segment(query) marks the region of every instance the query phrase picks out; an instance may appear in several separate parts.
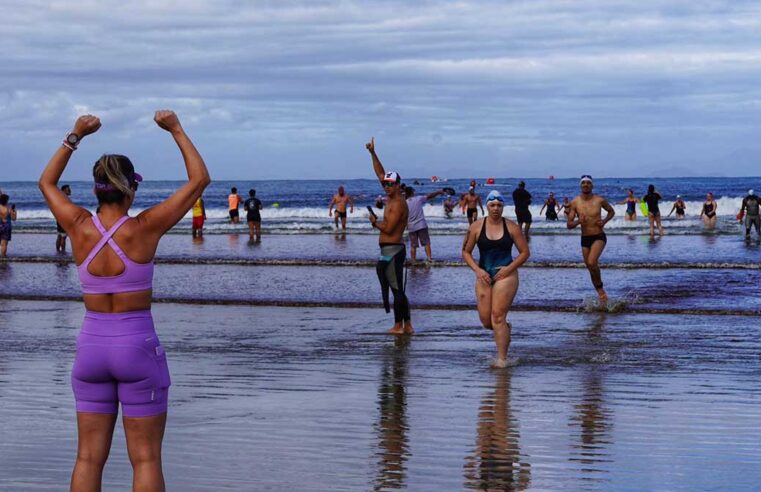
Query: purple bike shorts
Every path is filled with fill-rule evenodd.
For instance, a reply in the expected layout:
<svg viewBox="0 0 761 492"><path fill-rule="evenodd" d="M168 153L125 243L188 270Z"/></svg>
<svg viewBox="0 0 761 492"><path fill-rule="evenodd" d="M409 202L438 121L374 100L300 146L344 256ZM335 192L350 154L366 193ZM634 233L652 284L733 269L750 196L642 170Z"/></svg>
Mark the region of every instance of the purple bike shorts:
<svg viewBox="0 0 761 492"><path fill-rule="evenodd" d="M171 383L165 354L155 331L151 312L147 310L121 313L107 313L87 312L77 342L77 351L72 371L72 385L76 401L76 412L117 414L120 401L124 417L144 417L158 415L167 412L168 398L168 389Z"/></svg>

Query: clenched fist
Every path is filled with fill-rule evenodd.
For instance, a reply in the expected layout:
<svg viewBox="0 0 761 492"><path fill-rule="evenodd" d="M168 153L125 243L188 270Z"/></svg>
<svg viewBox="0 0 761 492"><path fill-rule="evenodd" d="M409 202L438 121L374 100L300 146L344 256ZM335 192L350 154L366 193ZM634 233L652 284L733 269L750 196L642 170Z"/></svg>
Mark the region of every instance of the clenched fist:
<svg viewBox="0 0 761 492"><path fill-rule="evenodd" d="M178 118L174 112L170 110L159 110L155 112L154 120L158 126L167 131L172 132L180 131L182 128Z"/></svg>
<svg viewBox="0 0 761 492"><path fill-rule="evenodd" d="M374 137L372 137L370 142L366 144L366 148L371 154L375 152L374 143Z"/></svg>
<svg viewBox="0 0 761 492"><path fill-rule="evenodd" d="M101 124L99 118L93 115L86 114L79 117L76 121L74 125L73 133L81 138L85 136L96 132L100 128Z"/></svg>

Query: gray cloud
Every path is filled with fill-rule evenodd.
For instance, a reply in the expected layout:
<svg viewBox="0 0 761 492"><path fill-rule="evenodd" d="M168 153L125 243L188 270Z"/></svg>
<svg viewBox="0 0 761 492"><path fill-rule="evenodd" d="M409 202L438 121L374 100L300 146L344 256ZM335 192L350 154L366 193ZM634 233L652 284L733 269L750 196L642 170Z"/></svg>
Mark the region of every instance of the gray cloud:
<svg viewBox="0 0 761 492"><path fill-rule="evenodd" d="M75 117L85 111L100 115L105 127L86 144L88 153L124 152L146 163L161 157L151 169L157 179L177 177L176 153L151 121L152 110L169 106L177 111L218 178L370 176L363 143L371 134L377 137L381 153L409 175L576 175L583 171L612 176L651 174L667 168L692 168L696 174L759 174L748 165L760 150L757 142L761 96L761 7L753 2L493 1L230 1L10 2L0 23L2 77L0 81L0 124L7 155L0 163L5 178L32 179Z"/></svg>

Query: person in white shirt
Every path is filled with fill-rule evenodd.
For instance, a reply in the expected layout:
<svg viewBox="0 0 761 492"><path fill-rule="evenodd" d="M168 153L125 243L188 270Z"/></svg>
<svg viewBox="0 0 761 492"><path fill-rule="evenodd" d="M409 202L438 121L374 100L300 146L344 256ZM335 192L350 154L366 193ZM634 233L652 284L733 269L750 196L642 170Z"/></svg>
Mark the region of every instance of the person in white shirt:
<svg viewBox="0 0 761 492"><path fill-rule="evenodd" d="M416 196L414 188L410 187L405 187L405 194L409 212L408 221L408 231L410 243L410 256L413 263L416 262L416 252L419 245L424 247L428 263L432 263L432 254L427 222L426 222L423 208L426 202L446 192L442 189L425 195Z"/></svg>

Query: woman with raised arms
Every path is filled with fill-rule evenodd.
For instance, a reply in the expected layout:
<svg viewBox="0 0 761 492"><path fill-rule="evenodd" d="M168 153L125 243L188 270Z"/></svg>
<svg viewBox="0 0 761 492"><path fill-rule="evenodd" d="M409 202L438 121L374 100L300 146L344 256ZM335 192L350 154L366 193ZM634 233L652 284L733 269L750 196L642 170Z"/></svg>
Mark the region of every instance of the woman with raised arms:
<svg viewBox="0 0 761 492"><path fill-rule="evenodd" d="M71 480L71 491L97 491L101 489L102 472L109 454L119 403L121 403L128 453L133 469L133 491L165 491L161 460L161 449L166 420L170 380L166 357L155 331L151 311L154 257L160 238L185 216L211 180L203 160L172 111L156 111L154 119L157 125L171 134L178 146L184 160L188 180L169 198L131 218L128 213L142 179L126 155L104 154L93 166L94 190L99 206L95 214L71 202L57 185L73 153L83 138L97 131L102 126L96 115L81 116L52 157L39 180L39 186L53 214L70 238L82 288L86 313L78 341L71 379L76 403L78 433L77 457Z"/></svg>

